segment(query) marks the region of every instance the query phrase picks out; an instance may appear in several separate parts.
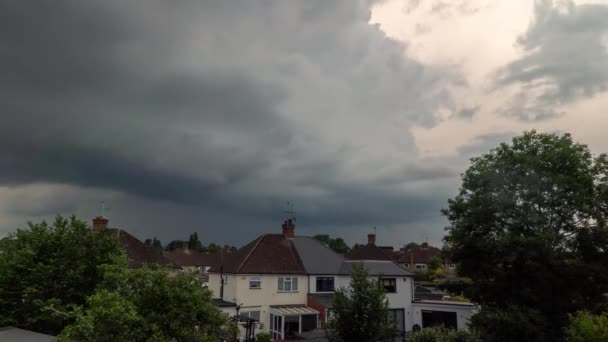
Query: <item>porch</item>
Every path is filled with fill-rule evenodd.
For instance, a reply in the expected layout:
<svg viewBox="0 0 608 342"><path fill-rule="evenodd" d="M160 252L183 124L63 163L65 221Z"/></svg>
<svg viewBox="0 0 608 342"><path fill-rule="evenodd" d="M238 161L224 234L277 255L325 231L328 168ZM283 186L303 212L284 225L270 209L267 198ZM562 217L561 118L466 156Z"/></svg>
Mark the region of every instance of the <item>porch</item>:
<svg viewBox="0 0 608 342"><path fill-rule="evenodd" d="M305 305L279 305L277 306L270 306L270 334L273 339L289 339L299 334L318 328L319 312Z"/></svg>

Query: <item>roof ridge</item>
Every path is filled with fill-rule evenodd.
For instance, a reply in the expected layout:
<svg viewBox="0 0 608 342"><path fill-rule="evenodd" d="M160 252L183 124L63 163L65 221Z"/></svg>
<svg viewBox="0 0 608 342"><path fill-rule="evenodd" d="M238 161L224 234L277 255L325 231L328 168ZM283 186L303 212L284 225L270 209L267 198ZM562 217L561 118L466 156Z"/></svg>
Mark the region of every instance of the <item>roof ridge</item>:
<svg viewBox="0 0 608 342"><path fill-rule="evenodd" d="M264 234L257 238L258 241L255 244L243 259L236 269L235 268L235 273L237 273L240 271L244 264L249 258L253 252L253 251L257 249L257 248L261 242L268 234Z"/></svg>

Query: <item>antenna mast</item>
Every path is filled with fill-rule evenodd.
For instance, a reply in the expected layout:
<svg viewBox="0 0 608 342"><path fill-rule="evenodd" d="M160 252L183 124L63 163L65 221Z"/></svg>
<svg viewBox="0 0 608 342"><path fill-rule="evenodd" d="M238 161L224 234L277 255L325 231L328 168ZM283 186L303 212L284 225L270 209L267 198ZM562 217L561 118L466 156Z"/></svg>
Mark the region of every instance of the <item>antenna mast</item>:
<svg viewBox="0 0 608 342"><path fill-rule="evenodd" d="M287 219L290 219L295 222L296 220L294 206L292 202L287 201L286 204L286 210L283 211L287 214Z"/></svg>

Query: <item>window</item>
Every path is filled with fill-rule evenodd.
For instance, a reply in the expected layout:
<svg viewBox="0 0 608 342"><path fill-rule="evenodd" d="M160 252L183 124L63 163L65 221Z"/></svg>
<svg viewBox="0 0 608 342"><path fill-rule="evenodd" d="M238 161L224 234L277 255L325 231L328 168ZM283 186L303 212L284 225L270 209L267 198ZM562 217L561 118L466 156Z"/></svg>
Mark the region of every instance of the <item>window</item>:
<svg viewBox="0 0 608 342"><path fill-rule="evenodd" d="M405 263L404 266L404 268L409 268L409 263Z"/></svg>
<svg viewBox="0 0 608 342"><path fill-rule="evenodd" d="M319 292L333 292L334 290L334 277L317 277L316 280L316 291Z"/></svg>
<svg viewBox="0 0 608 342"><path fill-rule="evenodd" d="M455 264L449 264L448 266L450 270L456 269L455 268Z"/></svg>
<svg viewBox="0 0 608 342"><path fill-rule="evenodd" d="M417 270L425 270L427 269L427 265L425 264L416 264L415 266Z"/></svg>
<svg viewBox="0 0 608 342"><path fill-rule="evenodd" d="M248 312L242 312L241 315L248 317L252 319L254 319L258 321L260 320L260 311L250 311Z"/></svg>
<svg viewBox="0 0 608 342"><path fill-rule="evenodd" d="M278 291L281 292L295 292L298 290L298 286L297 277L279 277L278 280Z"/></svg>
<svg viewBox="0 0 608 342"><path fill-rule="evenodd" d="M250 286L249 284L250 289L260 289L261 287L261 277L259 276L250 276L249 282Z"/></svg>
<svg viewBox="0 0 608 342"><path fill-rule="evenodd" d="M387 293L396 293L396 279L394 278L383 278L382 280L381 278L381 283Z"/></svg>

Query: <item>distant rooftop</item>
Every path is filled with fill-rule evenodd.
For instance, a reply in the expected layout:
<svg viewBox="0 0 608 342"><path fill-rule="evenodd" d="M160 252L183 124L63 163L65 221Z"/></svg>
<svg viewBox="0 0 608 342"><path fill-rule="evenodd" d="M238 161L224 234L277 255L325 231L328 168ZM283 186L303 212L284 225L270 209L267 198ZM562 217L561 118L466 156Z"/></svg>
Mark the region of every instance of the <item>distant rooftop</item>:
<svg viewBox="0 0 608 342"><path fill-rule="evenodd" d="M21 342L50 342L55 340L54 336L39 333L27 330L17 328L10 326L5 327L0 327L0 341Z"/></svg>

